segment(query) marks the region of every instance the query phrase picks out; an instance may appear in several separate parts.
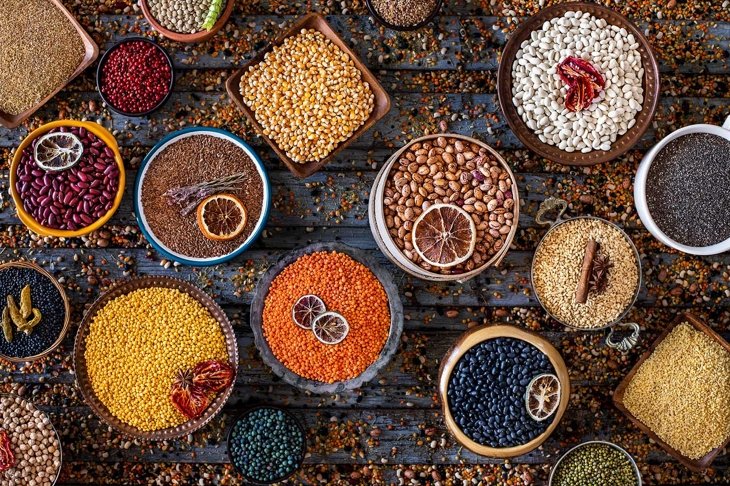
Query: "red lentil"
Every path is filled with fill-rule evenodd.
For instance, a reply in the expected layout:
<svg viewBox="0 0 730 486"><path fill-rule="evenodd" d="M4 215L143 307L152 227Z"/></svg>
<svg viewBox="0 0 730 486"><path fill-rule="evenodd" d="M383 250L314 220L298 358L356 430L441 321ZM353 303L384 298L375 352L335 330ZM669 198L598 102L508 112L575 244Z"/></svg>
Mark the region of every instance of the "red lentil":
<svg viewBox="0 0 730 486"><path fill-rule="evenodd" d="M293 372L308 379L329 383L355 378L366 370L378 357L388 337L391 320L387 296L383 287L370 270L347 255L336 252L316 252L302 257L284 269L273 281L265 301L263 316L263 329L264 335L274 355ZM329 310L337 312L346 318L350 327L348 336L340 344L330 345L319 342L310 330L297 327L292 318L292 307L300 297L308 294L314 294L321 298Z"/></svg>

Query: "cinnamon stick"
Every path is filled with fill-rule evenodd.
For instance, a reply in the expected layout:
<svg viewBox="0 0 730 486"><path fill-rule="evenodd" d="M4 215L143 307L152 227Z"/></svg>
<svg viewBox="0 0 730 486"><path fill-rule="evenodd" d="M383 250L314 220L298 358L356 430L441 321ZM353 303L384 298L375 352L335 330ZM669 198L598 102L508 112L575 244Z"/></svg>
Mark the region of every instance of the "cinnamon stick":
<svg viewBox="0 0 730 486"><path fill-rule="evenodd" d="M598 242L591 238L587 242L584 256L581 268L581 273L577 288L575 295L576 302L583 304L586 303L589 291L589 282L593 265L593 262L598 250Z"/></svg>

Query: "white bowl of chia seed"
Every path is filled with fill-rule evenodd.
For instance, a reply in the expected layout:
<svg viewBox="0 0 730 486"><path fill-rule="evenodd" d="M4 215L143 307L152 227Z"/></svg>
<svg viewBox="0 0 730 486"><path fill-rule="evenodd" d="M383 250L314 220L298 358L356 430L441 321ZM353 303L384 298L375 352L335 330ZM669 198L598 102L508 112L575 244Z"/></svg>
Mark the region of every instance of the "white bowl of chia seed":
<svg viewBox="0 0 730 486"><path fill-rule="evenodd" d="M662 243L681 252L696 255L716 255L730 250L730 161L730 116L722 126L703 124L691 125L672 132L652 148L644 157L638 169L634 186L635 205L640 219L649 232Z"/></svg>

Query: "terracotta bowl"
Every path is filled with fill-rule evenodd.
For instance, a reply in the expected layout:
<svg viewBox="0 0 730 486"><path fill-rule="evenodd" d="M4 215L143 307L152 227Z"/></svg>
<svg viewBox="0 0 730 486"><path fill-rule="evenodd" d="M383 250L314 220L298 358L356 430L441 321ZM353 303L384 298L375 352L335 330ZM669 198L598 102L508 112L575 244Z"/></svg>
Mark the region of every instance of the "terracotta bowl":
<svg viewBox="0 0 730 486"><path fill-rule="evenodd" d="M479 455L496 458L509 458L524 455L540 446L551 435L558 425L568 405L570 394L570 380L567 368L562 357L555 347L545 339L534 333L510 325L477 326L464 333L452 346L447 352L443 359L439 370L438 391L447 428L452 435L462 446ZM451 412L447 393L451 375L460 360L469 349L485 341L497 338L509 338L518 339L531 344L547 356L554 369L561 386L560 403L552 422L544 432L526 444L504 448L496 448L483 445L476 442L464 434L456 422Z"/></svg>
<svg viewBox="0 0 730 486"><path fill-rule="evenodd" d="M567 2L543 9L520 25L510 38L503 51L498 70L498 91L500 107L510 127L524 145L534 152L541 156L565 165L588 166L612 160L632 148L649 128L657 107L660 94L660 77L658 65L650 44L641 31L622 15L610 9L593 3ZM526 125L512 101L512 67L522 42L530 37L532 32L541 28L544 23L569 11L579 11L589 13L598 18L605 19L608 23L625 29L634 36L638 44L644 71L643 85L644 91L644 99L642 110L635 116L636 124L613 143L609 151L594 150L588 153L574 152L570 153L562 150L555 146L543 143L533 131Z"/></svg>
<svg viewBox="0 0 730 486"><path fill-rule="evenodd" d="M152 14L148 0L138 0L144 16L153 28L165 37L171 40L184 43L195 43L207 41L215 35L226 23L229 19L235 7L236 0L227 0L226 6L213 27L210 31L205 30L190 34L176 32L166 28L159 23Z"/></svg>
<svg viewBox="0 0 730 486"><path fill-rule="evenodd" d="M92 387L85 359L86 340L89 335L91 322L98 311L115 298L143 288L159 287L179 290L191 296L203 306L219 324L224 335L229 362L238 365L238 347L234 331L225 313L208 294L190 283L179 279L163 276L145 276L118 282L96 300L84 316L76 336L73 359L77 385L85 401L102 422L125 435L139 439L156 441L176 439L185 436L198 430L210 422L222 409L230 396L235 385L235 374L232 385L215 397L200 418L189 420L178 426L154 431L143 431L122 421L113 415L108 409L96 396Z"/></svg>

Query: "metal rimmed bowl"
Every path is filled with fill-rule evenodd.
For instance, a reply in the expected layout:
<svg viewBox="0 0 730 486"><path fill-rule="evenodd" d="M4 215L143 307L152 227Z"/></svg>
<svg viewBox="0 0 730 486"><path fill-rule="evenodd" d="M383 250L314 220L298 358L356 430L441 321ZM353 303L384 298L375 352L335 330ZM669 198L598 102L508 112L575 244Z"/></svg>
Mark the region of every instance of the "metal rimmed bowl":
<svg viewBox="0 0 730 486"><path fill-rule="evenodd" d="M438 392L447 428L452 435L462 446L479 455L497 458L510 458L525 454L540 446L555 430L563 416L568 406L570 394L570 380L567 368L561 355L553 345L542 337L534 333L510 325L476 326L462 334L447 352L442 360L439 371ZM461 358L473 347L483 342L498 338L509 338L521 340L530 344L547 356L554 369L560 383L560 402L552 422L545 431L526 444L504 448L489 447L478 443L467 436L460 428L454 419L449 404L448 391L451 375Z"/></svg>
<svg viewBox="0 0 730 486"><path fill-rule="evenodd" d="M520 203L518 184L513 172L507 163L498 152L485 143L477 139L459 134L441 133L421 137L410 141L393 154L385 163L376 177L370 193L368 214L370 229L379 248L389 260L402 270L416 277L431 281L456 281L461 283L475 277L490 267L499 265L509 250L519 225ZM514 203L513 210L514 214L512 228L508 234L502 247L485 263L481 266L472 270L457 274L442 274L426 270L409 260L393 241L386 224L384 208L385 186L390 173L402 154L415 144L436 139L440 137L452 138L476 144L484 148L497 160L510 176Z"/></svg>
<svg viewBox="0 0 730 486"><path fill-rule="evenodd" d="M143 160L138 171L134 189L134 205L137 222L145 237L156 250L166 258L188 265L200 267L217 265L232 260L245 251L256 241L266 225L271 204L271 185L264 164L258 155L246 142L229 132L215 128L201 127L191 127L168 134L150 150ZM193 257L178 253L167 247L154 233L148 223L142 203L142 188L147 171L157 156L166 148L184 138L202 135L216 137L233 143L247 155L255 166L262 182L262 208L259 219L250 235L241 244L238 248L227 254L218 257L202 258Z"/></svg>
<svg viewBox="0 0 730 486"><path fill-rule="evenodd" d="M551 197L542 202L535 219L538 224L545 225L550 225L550 229L541 239L534 254L530 273L531 283L535 296L542 307L549 316L566 327L582 331L599 331L609 328L609 333L606 339L606 344L625 353L638 343L640 327L637 323L628 323L622 322L637 300L642 284L642 275L641 260L636 246L626 233L618 226L602 218L591 216L584 216L562 219L568 205L567 201ZM598 327L588 328L579 327L559 319L548 310L534 284L534 276L535 260L546 237L562 224L580 219L599 221L617 230L629 244L633 251L637 267L638 281L632 300L618 317L611 322ZM616 339L614 330L618 328L628 328L632 333L622 339ZM545 219L546 213L557 209L558 214L555 220L551 221Z"/></svg>
<svg viewBox="0 0 730 486"><path fill-rule="evenodd" d="M41 353L33 356L23 357L17 357L7 356L0 353L0 358L15 363L21 363L34 361L43 358L57 349L63 341L69 328L71 316L69 300L64 288L60 284L56 278L36 263L28 261L14 261L0 264L0 272L6 269L13 268L22 268L34 270L46 278L50 280L59 293L64 304L65 314L64 323L61 331L58 337L50 347Z"/></svg>
<svg viewBox="0 0 730 486"><path fill-rule="evenodd" d="M435 19L435 17L439 14L444 0L437 0L433 9L425 19L416 24L408 26L400 26L389 22L382 17L377 11L373 3L373 0L365 0L370 14L378 23L389 29L397 31L415 31L425 26Z"/></svg>
<svg viewBox="0 0 730 486"><path fill-rule="evenodd" d="M96 78L96 87L99 94L110 110L121 115L129 117L143 117L152 114L161 108L169 99L172 93L175 81L175 77L173 63L171 58L165 49L156 42L150 39L143 37L130 37L122 40L116 43L104 53L97 67ZM144 42L153 46L164 55L170 68L171 76L170 83L166 94L157 105L146 111L138 113L130 113L117 108L106 96L102 90L101 80L104 67L111 53L124 44L132 42Z"/></svg>
<svg viewBox="0 0 730 486"><path fill-rule="evenodd" d="M574 2L567 2L544 8L521 24L511 36L503 51L498 71L498 92L500 107L510 127L524 145L539 155L561 164L583 166L593 165L611 160L621 155L630 149L638 142L649 127L656 110L660 93L660 77L658 65L650 44L641 31L622 15L610 9L594 3ZM608 151L595 150L588 153L574 152L570 153L543 142L539 138L525 123L512 102L513 95L512 67L522 42L530 38L532 32L541 28L544 23L569 11L587 12L596 17L605 20L610 24L625 29L636 38L644 70L643 86L644 90L644 100L641 111L635 116L636 124L616 140Z"/></svg>
<svg viewBox="0 0 730 486"><path fill-rule="evenodd" d="M232 385L226 390L216 395L209 406L199 418L190 420L178 426L154 431L143 431L122 421L113 415L109 410L97 397L93 390L86 363L86 341L89 335L91 323L98 312L112 300L140 289L149 288L159 288L176 289L189 295L202 305L219 324L223 333L229 361L237 372L238 356L238 347L234 331L225 313L210 296L191 283L175 278L164 276L145 276L118 282L96 300L85 314L76 335L73 359L77 385L85 401L96 415L106 424L125 435L145 440L159 441L180 438L196 431L211 421L221 410L230 396L235 385L235 373Z"/></svg>
<svg viewBox="0 0 730 486"><path fill-rule="evenodd" d="M273 266L269 269L259 281L251 307L251 324L256 346L265 364L286 383L301 389L320 394L332 394L357 388L374 378L379 371L387 364L397 351L404 322L403 308L397 288L390 275L376 260L360 250L338 243L318 243L291 252L284 256ZM386 292L391 318L389 335L377 359L360 375L349 380L332 383L326 383L305 378L296 374L284 365L273 353L263 333L263 311L266 297L271 284L278 274L301 257L312 253L323 252L337 252L345 254L369 269L378 280Z"/></svg>
<svg viewBox="0 0 730 486"><path fill-rule="evenodd" d="M553 478L555 473L563 460L576 451L576 450L591 444L600 444L609 446L623 453L630 462L634 471L637 482L637 486L642 486L642 480L640 472L634 458L623 448L613 443L605 441L587 441L576 446L570 449L560 457L551 470L549 478L549 486L553 486Z"/></svg>
<svg viewBox="0 0 730 486"><path fill-rule="evenodd" d="M48 421L56 437L60 456L59 457L59 467L56 473L55 479L52 481L51 486L55 486L60 476L63 465L63 449L61 440L58 431L51 420L48 414L37 408L34 403L16 394L12 393L0 393L0 397L20 398L24 402L30 404L33 408L44 416Z"/></svg>
<svg viewBox="0 0 730 486"><path fill-rule="evenodd" d="M151 26L164 37L177 42L190 43L203 42L208 40L214 36L228 21L235 7L236 0L227 0L226 6L211 30L203 30L193 33L181 33L173 31L163 26L152 14L148 0L140 0L139 2L144 16Z"/></svg>
<svg viewBox="0 0 730 486"><path fill-rule="evenodd" d="M32 231L42 236L47 236L71 238L83 236L100 228L109 221L121 204L125 188L126 178L125 170L118 144L114 136L105 128L98 123L72 120L59 120L41 126L29 134L15 151L10 168L9 174L10 192L20 220ZM106 214L89 225L78 230L61 230L44 226L24 209L22 200L16 186L18 179L17 170L23 156L23 151L32 144L34 140L54 129L62 127L81 127L92 133L102 141L113 151L116 164L119 170L119 178L117 192L112 206Z"/></svg>
<svg viewBox="0 0 730 486"><path fill-rule="evenodd" d="M248 408L238 415L236 417L228 431L227 438L227 455L230 462L238 474L242 476L246 484L263 485L268 485L283 482L295 475L302 465L304 461L307 449L307 436L306 431L300 420L292 413L281 407L270 405L256 405ZM238 467L235 463L231 451L231 447L232 433L236 424L246 416L251 413L260 409L269 409L283 412L288 417L296 424L302 435L303 441L303 445L302 449L298 455L298 462L297 467L288 474L268 482L261 482L253 479L245 475Z"/></svg>

